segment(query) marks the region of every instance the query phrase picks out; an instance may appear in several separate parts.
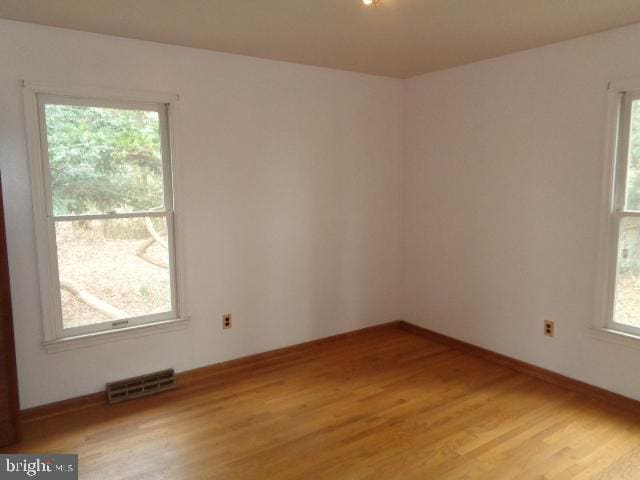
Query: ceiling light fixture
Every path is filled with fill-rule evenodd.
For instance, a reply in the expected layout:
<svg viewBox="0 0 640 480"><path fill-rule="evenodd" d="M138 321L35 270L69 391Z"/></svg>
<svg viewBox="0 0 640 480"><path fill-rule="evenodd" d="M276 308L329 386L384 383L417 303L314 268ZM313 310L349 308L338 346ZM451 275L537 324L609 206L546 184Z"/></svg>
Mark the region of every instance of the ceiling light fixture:
<svg viewBox="0 0 640 480"><path fill-rule="evenodd" d="M377 7L381 2L383 0L362 0L363 4L367 6L368 6L372 5Z"/></svg>

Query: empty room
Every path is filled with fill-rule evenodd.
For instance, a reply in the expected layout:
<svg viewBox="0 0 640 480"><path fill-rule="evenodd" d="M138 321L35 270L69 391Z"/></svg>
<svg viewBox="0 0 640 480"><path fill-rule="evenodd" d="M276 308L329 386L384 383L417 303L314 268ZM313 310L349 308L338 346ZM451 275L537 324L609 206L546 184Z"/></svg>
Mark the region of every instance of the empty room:
<svg viewBox="0 0 640 480"><path fill-rule="evenodd" d="M257 479L385 480L390 479L640 479L640 2L633 0L0 0L0 479L174 480Z"/></svg>

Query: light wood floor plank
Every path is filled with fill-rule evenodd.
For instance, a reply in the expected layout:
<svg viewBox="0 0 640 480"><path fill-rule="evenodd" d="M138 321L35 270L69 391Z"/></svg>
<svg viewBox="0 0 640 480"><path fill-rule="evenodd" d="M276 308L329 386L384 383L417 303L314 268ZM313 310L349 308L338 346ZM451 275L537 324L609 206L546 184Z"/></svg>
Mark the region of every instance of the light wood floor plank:
<svg viewBox="0 0 640 480"><path fill-rule="evenodd" d="M81 479L308 479L536 479L640 479L640 417L595 400L392 326L321 343L297 347L212 372L193 372L188 387L123 404L92 407L25 423L23 442L3 452L79 453Z"/></svg>

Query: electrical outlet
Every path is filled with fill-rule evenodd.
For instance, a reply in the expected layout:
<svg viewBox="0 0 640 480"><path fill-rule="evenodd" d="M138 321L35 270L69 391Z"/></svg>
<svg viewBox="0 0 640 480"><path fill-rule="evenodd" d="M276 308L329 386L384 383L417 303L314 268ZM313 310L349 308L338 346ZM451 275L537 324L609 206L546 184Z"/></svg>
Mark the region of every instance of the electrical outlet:
<svg viewBox="0 0 640 480"><path fill-rule="evenodd" d="M228 329L232 328L232 321L231 314L226 314L222 316L222 328L224 329Z"/></svg>
<svg viewBox="0 0 640 480"><path fill-rule="evenodd" d="M554 326L554 322L549 320L545 320L544 323L544 334L545 336L554 337L554 332L555 328Z"/></svg>

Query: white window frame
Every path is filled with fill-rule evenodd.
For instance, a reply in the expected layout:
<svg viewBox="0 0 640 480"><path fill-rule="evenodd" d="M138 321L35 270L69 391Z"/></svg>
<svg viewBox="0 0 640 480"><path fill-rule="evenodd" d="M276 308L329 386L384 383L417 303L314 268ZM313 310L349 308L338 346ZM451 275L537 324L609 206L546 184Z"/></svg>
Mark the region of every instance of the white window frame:
<svg viewBox="0 0 640 480"><path fill-rule="evenodd" d="M595 338L640 348L640 328L614 321L615 293L619 248L620 223L626 218L640 217L640 211L625 210L627 166L630 136L630 119L632 102L640 99L640 79L612 83L608 84L608 120L605 169L603 173L603 198L604 212L602 217L601 232L598 254L599 258L598 287L596 295L596 314L591 330Z"/></svg>
<svg viewBox="0 0 640 480"><path fill-rule="evenodd" d="M57 351L136 335L173 330L186 326L188 317L185 313L186 301L182 255L181 220L177 207L177 192L179 188L175 150L175 119L179 97L175 94L75 87L64 87L34 84L23 82L23 90L37 254L44 338L43 345L48 351ZM158 112L161 136L164 191L164 210L122 213L113 212L98 214L54 216L50 186L47 139L44 111L45 104L57 104L145 110ZM63 328L55 229L56 222L79 220L131 218L137 217L165 217L167 222L172 311L66 329Z"/></svg>

